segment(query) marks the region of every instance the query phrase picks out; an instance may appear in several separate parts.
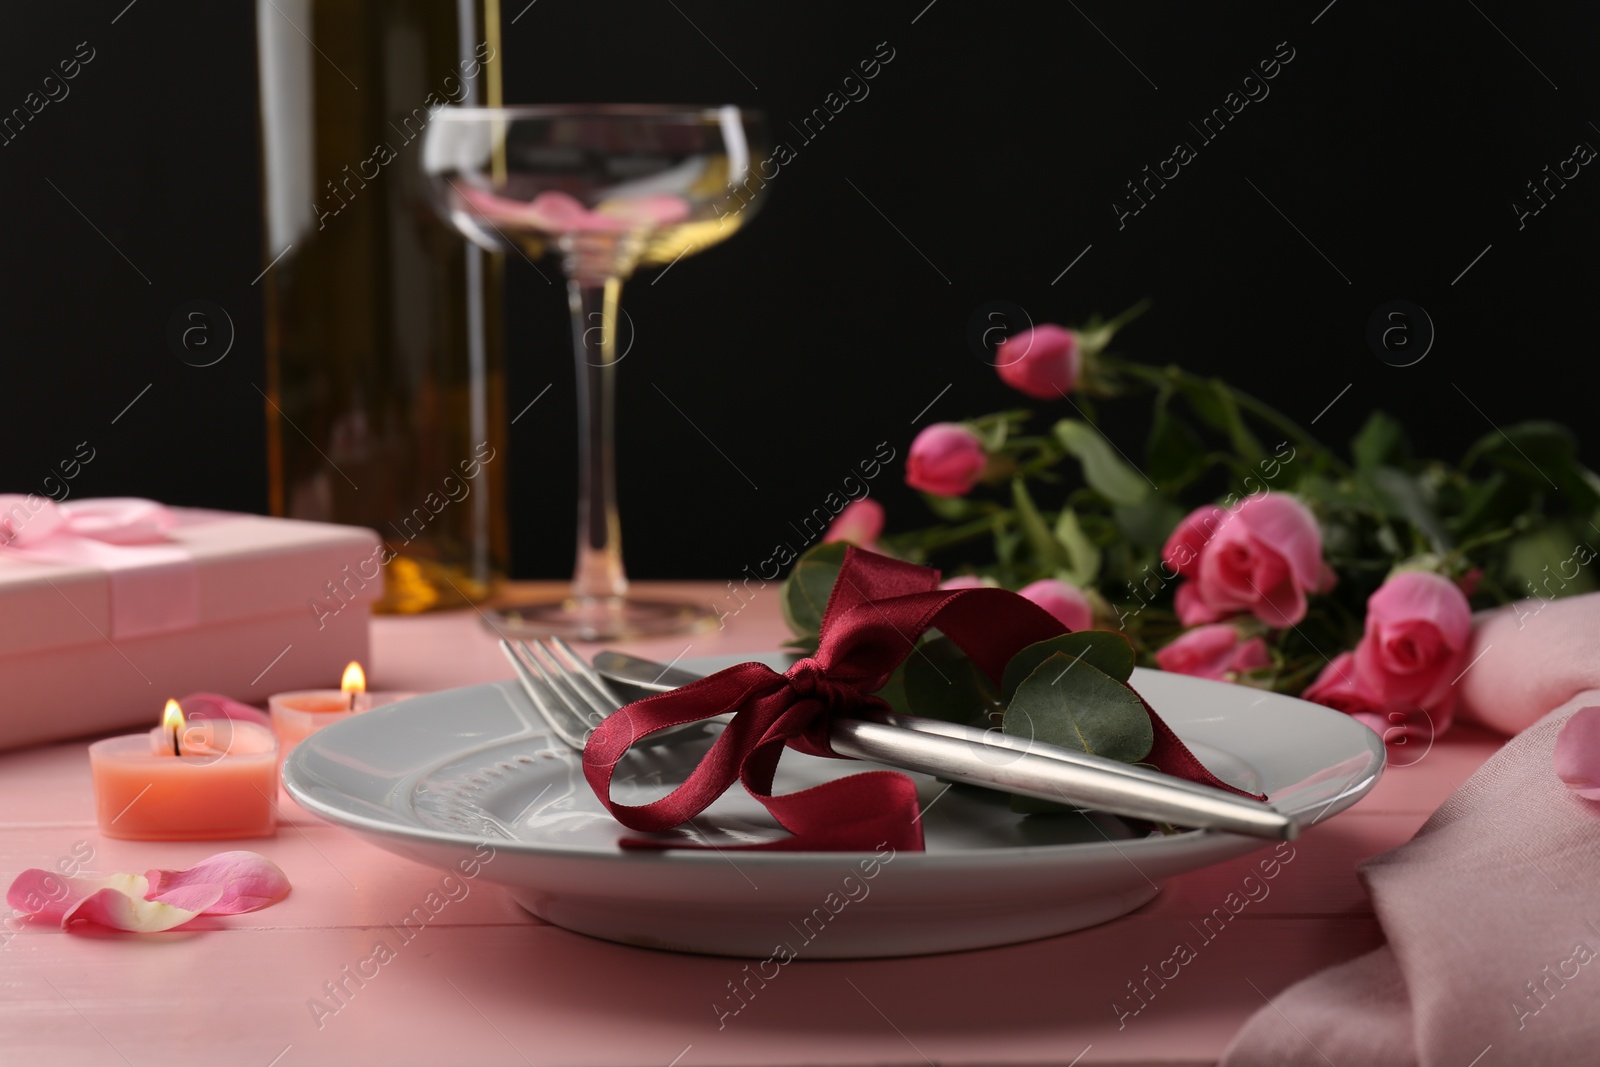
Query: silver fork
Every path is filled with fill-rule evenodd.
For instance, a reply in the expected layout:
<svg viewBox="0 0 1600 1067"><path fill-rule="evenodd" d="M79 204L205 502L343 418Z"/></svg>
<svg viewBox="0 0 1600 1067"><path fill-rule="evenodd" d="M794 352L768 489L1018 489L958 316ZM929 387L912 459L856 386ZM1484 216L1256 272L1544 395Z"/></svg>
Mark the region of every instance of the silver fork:
<svg viewBox="0 0 1600 1067"><path fill-rule="evenodd" d="M626 703L590 665L558 637L550 637L547 642L500 640L499 645L516 671L521 684L539 714L557 737L574 750L583 751L590 734L604 719ZM658 732L641 741L650 745L673 745L705 738L704 723L694 722Z"/></svg>

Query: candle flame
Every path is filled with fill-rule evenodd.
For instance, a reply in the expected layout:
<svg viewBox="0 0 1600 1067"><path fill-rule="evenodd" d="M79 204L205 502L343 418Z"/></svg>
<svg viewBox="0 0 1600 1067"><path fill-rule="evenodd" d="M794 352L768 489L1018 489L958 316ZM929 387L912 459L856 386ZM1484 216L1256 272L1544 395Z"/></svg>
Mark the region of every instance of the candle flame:
<svg viewBox="0 0 1600 1067"><path fill-rule="evenodd" d="M340 686L341 692L348 694L363 693L366 689L366 681L363 669L357 661L351 661L344 670Z"/></svg>
<svg viewBox="0 0 1600 1067"><path fill-rule="evenodd" d="M174 699L168 699L164 707L161 728L163 737L175 756L183 755L181 737L185 730L186 723L184 714L179 703Z"/></svg>

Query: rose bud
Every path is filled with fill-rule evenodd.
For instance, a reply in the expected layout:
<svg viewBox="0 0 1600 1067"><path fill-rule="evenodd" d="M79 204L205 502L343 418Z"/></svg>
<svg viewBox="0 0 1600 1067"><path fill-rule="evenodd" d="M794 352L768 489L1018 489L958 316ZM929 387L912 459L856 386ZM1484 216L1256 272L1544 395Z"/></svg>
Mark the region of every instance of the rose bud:
<svg viewBox="0 0 1600 1067"><path fill-rule="evenodd" d="M1020 595L1041 607L1073 631L1093 629L1093 610L1083 591L1067 582L1055 579L1045 579L1029 584L1018 591Z"/></svg>
<svg viewBox="0 0 1600 1067"><path fill-rule="evenodd" d="M981 441L972 431L954 423L936 423L922 430L911 444L907 460L906 483L913 488L940 496L962 496L971 490L989 460Z"/></svg>
<svg viewBox="0 0 1600 1067"><path fill-rule="evenodd" d="M1078 334L1055 324L1042 324L1005 339L996 349L995 362L1000 378L1009 386L1029 396L1044 399L1058 399L1071 392L1077 384L1082 368L1082 352Z"/></svg>

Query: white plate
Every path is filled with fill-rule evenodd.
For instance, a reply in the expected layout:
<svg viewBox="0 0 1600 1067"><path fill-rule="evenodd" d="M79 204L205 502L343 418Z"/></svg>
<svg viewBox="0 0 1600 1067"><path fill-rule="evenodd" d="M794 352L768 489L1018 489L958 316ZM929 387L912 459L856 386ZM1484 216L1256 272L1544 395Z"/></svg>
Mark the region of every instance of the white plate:
<svg viewBox="0 0 1600 1067"><path fill-rule="evenodd" d="M285 763L284 784L300 805L390 851L449 870L494 848L479 877L506 885L523 908L568 930L639 946L745 957L857 958L911 955L980 948L1061 934L1116 918L1152 898L1165 878L1270 846L1260 839L1207 831L1141 837L1114 815L1016 816L1003 797L913 774L923 803L927 852L837 853L621 850L615 842L629 832L606 813L582 776L580 757L551 735L515 682L504 682L437 693L379 708L332 725L300 742ZM1385 763L1382 739L1360 722L1321 706L1241 687L1141 669L1131 683L1212 771L1232 784L1263 793L1304 825L1331 817L1353 804L1374 785ZM637 804L663 794L683 776L709 742L630 753L613 786L617 799ZM765 811L737 785L693 823L698 837L724 845L782 835ZM786 792L873 766L787 752L780 763L776 792ZM748 656L685 663L687 668L710 673ZM781 669L785 656L758 657Z"/></svg>

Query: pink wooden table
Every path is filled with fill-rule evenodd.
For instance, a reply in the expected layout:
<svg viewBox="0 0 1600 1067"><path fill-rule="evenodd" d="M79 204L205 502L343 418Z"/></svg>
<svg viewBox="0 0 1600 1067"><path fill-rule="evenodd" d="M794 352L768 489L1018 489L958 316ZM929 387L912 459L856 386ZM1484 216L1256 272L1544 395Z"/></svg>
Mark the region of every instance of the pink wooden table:
<svg viewBox="0 0 1600 1067"><path fill-rule="evenodd" d="M390 929L440 886L441 873L383 852L304 813L285 798L278 837L240 844L273 858L295 884L290 898L263 912L196 923L166 934L64 933L8 922L0 930L0 1065L34 1065L563 1064L645 1065L837 1063L1209 1064L1263 1000L1300 977L1373 948L1381 934L1353 870L1359 858L1404 842L1449 792L1499 746L1493 734L1460 727L1413 766L1393 769L1358 807L1305 833L1264 899L1251 904L1212 941L1204 944L1189 923L1216 908L1255 866L1249 857L1174 879L1154 901L1124 919L1076 934L1000 949L912 960L796 962L720 1029L714 1008L743 963L628 948L565 932L526 914L498 887L478 879L405 943ZM0 878L91 850L97 872L185 866L228 845L136 843L104 839L95 829L84 743L68 743L0 754ZM474 612L374 621L373 681L383 688L427 690L504 678L511 674ZM766 590L717 633L636 644L639 653L660 659L772 649L784 638L774 590ZM1170 956L1181 940L1199 953L1135 1015L1128 984ZM364 985L349 977L384 938L394 953ZM725 591L704 583L675 588L705 601Z"/></svg>

